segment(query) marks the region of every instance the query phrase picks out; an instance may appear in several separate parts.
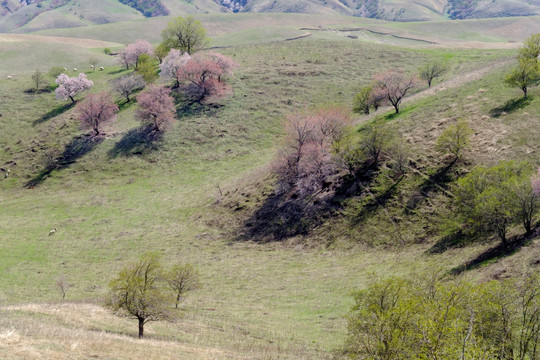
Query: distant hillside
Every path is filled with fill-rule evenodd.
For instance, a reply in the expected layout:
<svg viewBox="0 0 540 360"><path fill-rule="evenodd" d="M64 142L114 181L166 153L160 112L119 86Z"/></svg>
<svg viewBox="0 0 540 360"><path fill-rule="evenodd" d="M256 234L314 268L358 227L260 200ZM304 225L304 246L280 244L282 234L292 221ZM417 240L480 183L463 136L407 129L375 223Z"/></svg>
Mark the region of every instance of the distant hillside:
<svg viewBox="0 0 540 360"><path fill-rule="evenodd" d="M540 0L5 0L0 2L0 32L29 32L39 30L74 27L115 22L155 16L190 14L204 14L225 12L242 13L259 13L263 12L343 15L404 22L417 21L428 21L449 19L470 19L540 15Z"/></svg>

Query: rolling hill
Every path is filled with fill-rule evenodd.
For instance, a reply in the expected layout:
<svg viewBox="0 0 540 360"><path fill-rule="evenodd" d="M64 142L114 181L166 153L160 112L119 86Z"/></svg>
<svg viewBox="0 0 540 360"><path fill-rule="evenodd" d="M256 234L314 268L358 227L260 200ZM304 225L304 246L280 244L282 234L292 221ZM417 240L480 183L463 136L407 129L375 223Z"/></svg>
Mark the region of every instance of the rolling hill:
<svg viewBox="0 0 540 360"><path fill-rule="evenodd" d="M0 32L29 32L48 29L74 27L115 22L147 17L168 15L221 13L225 12L246 13L254 13L269 12L356 16L395 21L428 21L450 19L467 19L540 15L540 0L477 0L473 1L453 0L331 0L327 1L319 0L194 0L190 1L178 0L51 0L34 1L24 6L19 1L9 0L0 5Z"/></svg>

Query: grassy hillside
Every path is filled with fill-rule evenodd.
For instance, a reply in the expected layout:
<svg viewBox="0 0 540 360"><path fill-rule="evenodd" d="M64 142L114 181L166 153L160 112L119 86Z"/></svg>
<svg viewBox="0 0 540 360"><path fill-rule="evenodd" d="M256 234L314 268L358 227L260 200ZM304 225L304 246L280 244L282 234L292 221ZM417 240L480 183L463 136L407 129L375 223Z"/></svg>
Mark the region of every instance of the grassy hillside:
<svg viewBox="0 0 540 360"><path fill-rule="evenodd" d="M537 161L537 89L532 91L533 99L522 108L500 108L520 94L501 85L501 66L513 57L512 50L445 49L441 46L469 46L506 47L508 40L521 40L520 34L534 30L534 19L464 21L452 26L441 22L394 24L374 20L304 15L204 15L202 19L222 52L240 64L231 81L233 95L213 106L178 106L178 120L161 140L151 143L144 139L133 116L135 105L123 106L117 120L106 128L104 137L92 142L78 126L73 109L55 100L53 92L29 93L31 71L38 65L86 68L89 55L100 56L107 70L87 74L96 84L94 91L105 89L112 78L126 74L125 70L109 66L113 59L102 54L101 48L144 38L156 43L169 17L73 29L43 31L41 35L72 36L68 39L32 36L3 36L1 72L15 79L0 78L0 145L0 167L10 167L12 176L0 180L2 211L0 215L0 309L0 356L20 359L41 357L166 358L326 359L342 346L346 331L344 318L352 302L351 291L375 279L397 274L426 273L439 266L448 271L474 259L494 246L488 242L461 247L441 246L440 220L448 200L437 191L423 193L422 203L413 214L405 214L403 205L442 164L432 148L435 137L452 118L467 118L475 130L475 146L465 166L492 163L500 159L525 158ZM400 117L387 117L384 109L373 118L357 117L358 126L367 121L388 122L413 144L418 173L410 173L384 208L375 208L367 216L362 212L370 199L354 196L343 201L342 210L308 236L262 245L252 239L237 241L246 219L264 204L274 187L266 172L282 136L284 116L289 112L326 102L336 102L348 108L355 93L382 69L401 67L411 71L432 59L448 61L449 69L442 82L489 68L489 75L469 82L466 78L436 93L419 94L406 105ZM190 261L200 270L203 286L181 306L185 316L176 323L148 324L149 340L137 341L135 323L113 317L99 306L108 282L125 263L149 250L160 251L167 262ZM465 273L468 277L486 279L502 274L513 275L534 267L540 251L537 240L513 255L481 262L482 269ZM74 285L67 294L68 304L55 304L60 297L54 280L62 274ZM346 38L350 26L387 31L386 35L362 30L365 40ZM416 44L417 40L397 38L387 34L437 41L441 45ZM62 164L47 174L47 161L62 156ZM44 49L33 59L26 50L39 43ZM297 41L277 41L307 32L312 36ZM372 40L407 45L411 48L372 44ZM70 44L85 37L101 41L82 40L76 47ZM373 189L384 193L385 182ZM58 232L49 238L49 230L56 227Z"/></svg>
<svg viewBox="0 0 540 360"><path fill-rule="evenodd" d="M308 33L315 37L353 42L364 41L407 46L473 48L517 48L520 41L529 35L540 31L539 17L512 18L474 20L465 20L457 22L439 21L404 23L340 16L303 15L287 14L224 14L220 15L198 15L212 39L211 46L235 46L240 44L288 39ZM88 38L127 44L143 37L155 44L161 40L161 32L172 17L158 17L149 19L92 26L81 28L46 30L35 33L43 35ZM348 35L356 35L358 39L350 39Z"/></svg>

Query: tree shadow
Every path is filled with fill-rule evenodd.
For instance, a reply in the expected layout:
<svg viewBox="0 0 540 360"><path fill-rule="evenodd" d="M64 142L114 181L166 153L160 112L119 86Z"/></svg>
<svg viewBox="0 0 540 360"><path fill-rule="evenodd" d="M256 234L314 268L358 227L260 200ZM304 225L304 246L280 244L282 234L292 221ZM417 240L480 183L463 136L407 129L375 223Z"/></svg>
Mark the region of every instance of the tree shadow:
<svg viewBox="0 0 540 360"><path fill-rule="evenodd" d="M33 88L25 90L24 89L24 93L29 94L36 94L49 93L53 92L56 88L56 86L53 86L51 85L37 90Z"/></svg>
<svg viewBox="0 0 540 360"><path fill-rule="evenodd" d="M489 262L495 261L508 256L512 255L531 242L535 238L540 236L540 227L538 224L530 236L523 235L519 235L508 240L508 244L506 246L502 243L499 244L483 252L473 259L465 263L450 270L450 274L457 275L461 274L466 271L476 269Z"/></svg>
<svg viewBox="0 0 540 360"><path fill-rule="evenodd" d="M402 182L403 177L401 177L396 181L388 188L382 192L376 195L372 195L370 201L362 207L362 208L354 217L352 222L355 226L366 220L370 217L376 214L378 210L385 207L388 202L392 199L397 192L398 186Z"/></svg>
<svg viewBox="0 0 540 360"><path fill-rule="evenodd" d="M462 229L458 229L447 235L443 237L438 241L429 249L427 251L428 254L441 254L445 252L450 249L462 247L467 243L472 242L476 235L468 233Z"/></svg>
<svg viewBox="0 0 540 360"><path fill-rule="evenodd" d="M521 109L529 105L533 98L531 95L526 98L512 99L508 101L502 106L494 108L489 111L490 116L497 118L504 114L504 113L508 114L513 112L519 109Z"/></svg>
<svg viewBox="0 0 540 360"><path fill-rule="evenodd" d="M185 89L179 86L172 94L175 100L176 108L176 112L177 118L190 117L205 115L205 116L212 117L216 116L224 105L217 103L207 103L201 102L194 100L190 97L185 94Z"/></svg>
<svg viewBox="0 0 540 360"><path fill-rule="evenodd" d="M264 202L244 223L239 235L233 241L254 241L258 243L268 243L274 241L281 241L288 238L300 235L304 235L323 223L325 219L329 217L337 207L330 202L324 199L324 194L318 194L322 196L313 196L297 197L289 192L285 192L269 196Z"/></svg>
<svg viewBox="0 0 540 360"><path fill-rule="evenodd" d="M115 70L107 72L109 73L107 74L114 75L128 71L129 71L129 69L125 69L125 68L123 69Z"/></svg>
<svg viewBox="0 0 540 360"><path fill-rule="evenodd" d="M31 188L39 185L55 170L59 171L69 167L70 166L83 156L91 151L105 139L101 136L92 136L87 134L85 135L80 135L74 138L70 143L65 146L63 153L52 161L38 174L33 178L27 182L25 186Z"/></svg>
<svg viewBox="0 0 540 360"><path fill-rule="evenodd" d="M450 163L440 168L433 174L428 177L425 181L421 183L417 190L414 192L412 194L407 202L405 209L408 211L414 210L420 206L425 198L429 197L430 194L440 192L445 186L453 181L452 172L450 171L453 167L457 160L455 160Z"/></svg>
<svg viewBox="0 0 540 360"><path fill-rule="evenodd" d="M75 106L75 103L71 102L70 103L62 105L53 109L34 121L33 121L32 125L35 126L42 123L47 121L55 117L60 115L69 110Z"/></svg>
<svg viewBox="0 0 540 360"><path fill-rule="evenodd" d="M120 141L116 143L114 147L108 152L108 157L115 158L121 156L126 157L134 155L142 155L159 149L159 143L163 137L163 133L155 131L149 126L145 126L136 128L129 131L124 135Z"/></svg>

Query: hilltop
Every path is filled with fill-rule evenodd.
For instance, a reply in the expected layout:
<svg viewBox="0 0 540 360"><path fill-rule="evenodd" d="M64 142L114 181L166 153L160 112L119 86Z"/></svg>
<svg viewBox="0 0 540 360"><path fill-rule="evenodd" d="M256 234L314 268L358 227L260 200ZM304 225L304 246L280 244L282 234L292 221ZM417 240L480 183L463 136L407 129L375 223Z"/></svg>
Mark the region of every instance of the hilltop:
<svg viewBox="0 0 540 360"><path fill-rule="evenodd" d="M28 32L55 28L76 27L169 15L227 13L287 13L353 16L403 22L420 21L436 21L452 19L470 19L540 15L540 2L536 0L531 1L489 0L462 1L458 0L424 0L420 1L402 0L397 1L377 0L349 0L343 1L295 0L170 0L38 0L23 2L8 0L0 4L0 32Z"/></svg>

